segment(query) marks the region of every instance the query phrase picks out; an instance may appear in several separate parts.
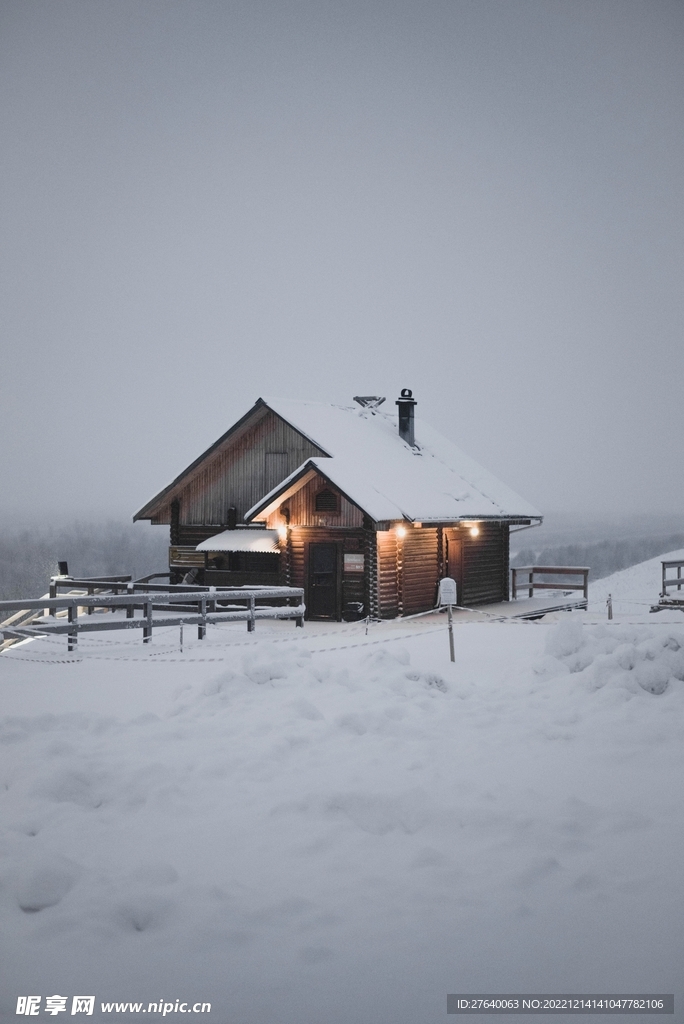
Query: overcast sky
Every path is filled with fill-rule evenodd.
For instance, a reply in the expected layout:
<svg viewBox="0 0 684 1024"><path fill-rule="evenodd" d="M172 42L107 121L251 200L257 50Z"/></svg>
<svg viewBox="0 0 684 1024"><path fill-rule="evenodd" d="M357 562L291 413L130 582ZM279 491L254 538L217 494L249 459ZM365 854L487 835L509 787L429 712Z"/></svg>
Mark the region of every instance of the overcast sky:
<svg viewBox="0 0 684 1024"><path fill-rule="evenodd" d="M343 402L360 393L385 394L392 405L401 387L412 387L422 416L545 512L613 513L684 510L684 280L684 7L679 0L222 0L4 1L0 6L2 270L2 360L0 365L1 511L49 520L53 515L132 515L263 394Z"/></svg>

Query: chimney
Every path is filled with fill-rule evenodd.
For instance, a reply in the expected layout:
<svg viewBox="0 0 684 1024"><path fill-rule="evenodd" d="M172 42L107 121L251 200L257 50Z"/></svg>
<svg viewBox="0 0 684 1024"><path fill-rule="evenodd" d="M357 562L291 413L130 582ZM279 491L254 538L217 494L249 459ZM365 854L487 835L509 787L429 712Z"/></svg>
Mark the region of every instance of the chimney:
<svg viewBox="0 0 684 1024"><path fill-rule="evenodd" d="M395 403L399 408L399 436L412 447L416 447L414 433L414 407L417 403L413 398L411 389L402 389L400 398Z"/></svg>

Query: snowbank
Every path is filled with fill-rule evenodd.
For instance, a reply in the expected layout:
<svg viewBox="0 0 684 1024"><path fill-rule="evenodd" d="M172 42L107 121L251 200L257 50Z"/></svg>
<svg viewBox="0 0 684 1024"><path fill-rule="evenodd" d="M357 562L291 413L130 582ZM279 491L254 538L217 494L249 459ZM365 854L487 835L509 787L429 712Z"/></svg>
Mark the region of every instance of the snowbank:
<svg viewBox="0 0 684 1024"><path fill-rule="evenodd" d="M662 694L670 684L684 681L684 630L677 631L668 626L655 634L646 627L611 625L600 625L586 630L580 619L571 619L557 627L549 636L546 643L546 656L535 664L534 671L548 679L567 673L577 673L580 681L590 690L597 690L607 686L617 687L635 695L641 690L654 694Z"/></svg>

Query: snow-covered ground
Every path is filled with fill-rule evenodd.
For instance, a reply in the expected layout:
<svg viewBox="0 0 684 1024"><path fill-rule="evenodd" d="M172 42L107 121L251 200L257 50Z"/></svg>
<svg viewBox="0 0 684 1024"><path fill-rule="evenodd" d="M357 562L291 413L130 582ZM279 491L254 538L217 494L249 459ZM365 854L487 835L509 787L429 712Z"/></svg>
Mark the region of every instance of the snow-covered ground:
<svg viewBox="0 0 684 1024"><path fill-rule="evenodd" d="M445 1018L447 992L675 993L675 1021L683 1021L684 819L682 752L684 729L684 615L648 612L659 591L659 558L593 585L588 612L559 613L535 623L455 620L456 663L450 664L444 615L364 627L260 622L253 636L240 624L209 627L207 639L177 648L177 630L157 630L149 649L136 636L101 633L80 640L78 655L67 655L65 638L52 637L15 647L0 656L0 690L4 714L0 729L0 1007L9 1021L22 994L48 996L72 996L95 995L95 1016L110 1020L148 1020L139 1013L101 1013L101 1002L211 1002L210 1021L252 1023L433 1022ZM606 622L606 594L612 593L616 619Z"/></svg>

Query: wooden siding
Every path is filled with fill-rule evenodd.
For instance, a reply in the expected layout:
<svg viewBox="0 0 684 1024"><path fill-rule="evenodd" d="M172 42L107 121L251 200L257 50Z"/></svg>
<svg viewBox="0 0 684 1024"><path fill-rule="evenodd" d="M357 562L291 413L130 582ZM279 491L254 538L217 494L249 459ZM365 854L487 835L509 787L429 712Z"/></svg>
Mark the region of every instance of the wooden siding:
<svg viewBox="0 0 684 1024"><path fill-rule="evenodd" d="M480 522L479 527L479 536L472 537L468 529L461 530L463 548L462 565L462 592L461 603L466 606L504 601L508 599L508 528L507 524Z"/></svg>
<svg viewBox="0 0 684 1024"><path fill-rule="evenodd" d="M435 606L439 575L438 554L438 539L437 530L433 528L409 528L401 544L403 548L402 593L402 615L409 615L428 610Z"/></svg>
<svg viewBox="0 0 684 1024"><path fill-rule="evenodd" d="M364 548L365 560L363 586L364 584L364 611L366 615L370 615L374 619L379 617L378 555L377 535L368 522L364 531Z"/></svg>
<svg viewBox="0 0 684 1024"><path fill-rule="evenodd" d="M399 604L399 594L397 570L397 537L395 531L379 531L377 536L378 611L380 618L394 618L400 613Z"/></svg>
<svg viewBox="0 0 684 1024"><path fill-rule="evenodd" d="M308 458L326 454L270 410L258 422L240 434L236 440L228 439L224 446L200 464L192 475L167 496L164 508L152 519L153 523L169 523L171 518L171 500L179 500L179 525L226 526L228 507L236 507L238 522L242 521L246 512L262 497L286 476L293 472Z"/></svg>
<svg viewBox="0 0 684 1024"><path fill-rule="evenodd" d="M177 530L178 539L176 544L196 547L204 541L222 532L225 528L222 526L197 526L193 525L179 524Z"/></svg>
<svg viewBox="0 0 684 1024"><path fill-rule="evenodd" d="M266 573L258 571L229 571L209 569L201 572L202 585L222 587L265 586L280 586L280 578L279 573Z"/></svg>
<svg viewBox="0 0 684 1024"><path fill-rule="evenodd" d="M442 551L440 560L440 537L438 529L408 527L404 540L398 538L395 530L377 532L378 570L378 613L382 619L414 614L434 608L439 580L446 573L457 581L458 603L468 606L508 600L509 527L505 524L480 522L478 536L473 538L467 526L445 527L442 532Z"/></svg>
<svg viewBox="0 0 684 1024"><path fill-rule="evenodd" d="M364 520L363 513L320 476L316 476L283 502L283 506L289 509L289 522L291 526L307 526L329 528L362 528ZM338 496L338 512L317 512L315 506L315 496L322 489L327 489ZM267 518L267 528L274 529L283 524L283 518L278 509Z"/></svg>
<svg viewBox="0 0 684 1024"><path fill-rule="evenodd" d="M501 528L503 536L502 570L503 576L503 586L502 588L503 600L508 601L510 598L510 526L507 524L501 524Z"/></svg>

